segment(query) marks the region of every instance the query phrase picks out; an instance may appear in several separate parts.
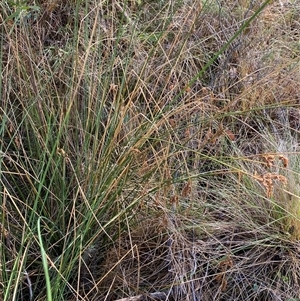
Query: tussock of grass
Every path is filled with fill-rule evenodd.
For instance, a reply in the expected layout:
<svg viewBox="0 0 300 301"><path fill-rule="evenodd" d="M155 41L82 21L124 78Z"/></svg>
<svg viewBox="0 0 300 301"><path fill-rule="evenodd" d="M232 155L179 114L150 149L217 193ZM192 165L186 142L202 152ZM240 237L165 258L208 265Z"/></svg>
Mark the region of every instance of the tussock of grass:
<svg viewBox="0 0 300 301"><path fill-rule="evenodd" d="M0 179L1 201L0 288L1 300L116 300L129 297L172 300L292 300L299 298L299 242L300 232L299 209L299 79L299 5L296 1L264 2L260 6L249 1L224 3L215 1L124 1L101 1L51 1L1 2L1 60Z"/></svg>

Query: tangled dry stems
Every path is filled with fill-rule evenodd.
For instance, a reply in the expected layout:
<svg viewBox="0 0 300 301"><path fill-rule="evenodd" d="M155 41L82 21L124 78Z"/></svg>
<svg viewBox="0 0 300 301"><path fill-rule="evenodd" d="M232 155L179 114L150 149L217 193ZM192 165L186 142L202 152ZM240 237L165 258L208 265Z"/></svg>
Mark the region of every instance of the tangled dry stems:
<svg viewBox="0 0 300 301"><path fill-rule="evenodd" d="M300 153L289 145L299 137L299 70L297 64L299 29L299 9L286 1L283 6L273 2L261 15L209 68L203 77L188 85L192 77L202 69L213 53L221 47L254 9L246 0L241 7L238 3L204 6L192 0L174 7L151 0L139 7L138 1L130 1L129 7L120 1L108 4L88 2L89 12L79 7L77 20L73 16L76 8L67 1L40 1L40 15L28 14L25 26L9 18L10 10L2 3L4 31L3 50L3 76L1 110L7 121L1 140L3 151L2 197L9 201L1 206L6 225L2 225L1 238L6 248L7 267L11 268L21 244L27 208L33 207L31 200L35 193L41 159L30 139L50 157L48 129L51 120L51 138L67 127L56 147L52 173L61 161L64 175L55 182L68 181L67 196L69 207L59 210L61 194L49 184L50 204L42 213L48 215L50 220L61 214L69 216L76 229L84 218L81 212L88 204L87 195L98 195L97 190L112 164L100 173L97 169L102 161L111 161L125 167L118 172L117 180L111 181L103 199L93 214L97 215L106 206L105 201L117 190L123 176L130 174L131 178L112 207L118 210L130 200L131 187L137 191L141 200L125 220L118 220L118 229L113 227L106 233L87 239L85 249L77 254L78 265L67 283L71 288L65 295L80 300L113 300L142 295L153 299L165 296L166 300L285 300L299 297L299 212L297 202L297 187L292 187L298 172L291 163ZM23 282L23 291L28 291L28 280L43 283L38 245L34 239L26 247L30 254L29 260L30 275ZM76 237L68 220L63 237L55 238L47 251L56 259L61 240L68 246L68 232ZM288 146L283 151L278 143L284 140ZM111 217L109 213L100 216L106 223ZM44 237L57 234L47 230ZM108 134L112 139L105 150ZM117 210L111 209L112 217ZM137 13L141 20L136 22ZM110 127L114 123L113 134Z"/></svg>

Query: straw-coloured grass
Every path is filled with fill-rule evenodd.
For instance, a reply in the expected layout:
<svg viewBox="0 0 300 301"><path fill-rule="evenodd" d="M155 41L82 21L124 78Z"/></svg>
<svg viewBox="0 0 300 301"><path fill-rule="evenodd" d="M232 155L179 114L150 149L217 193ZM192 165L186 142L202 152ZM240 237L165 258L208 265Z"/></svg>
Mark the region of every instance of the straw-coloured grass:
<svg viewBox="0 0 300 301"><path fill-rule="evenodd" d="M295 1L266 1L262 3L247 1L111 1L65 1L7 1L0 4L1 41L0 194L0 268L0 300L98 300L295 300L299 300L299 239L300 235L299 210L299 68L299 3Z"/></svg>

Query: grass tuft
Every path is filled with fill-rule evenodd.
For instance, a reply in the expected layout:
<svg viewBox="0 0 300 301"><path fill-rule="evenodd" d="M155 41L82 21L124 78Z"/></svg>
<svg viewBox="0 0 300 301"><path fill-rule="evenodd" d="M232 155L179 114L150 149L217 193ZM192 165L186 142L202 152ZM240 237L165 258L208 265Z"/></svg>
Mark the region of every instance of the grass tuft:
<svg viewBox="0 0 300 301"><path fill-rule="evenodd" d="M300 228L299 185L299 58L299 2L290 0L255 2L251 1L118 1L7 1L0 4L1 41L0 122L0 300L115 300L221 300L299 300L299 248Z"/></svg>

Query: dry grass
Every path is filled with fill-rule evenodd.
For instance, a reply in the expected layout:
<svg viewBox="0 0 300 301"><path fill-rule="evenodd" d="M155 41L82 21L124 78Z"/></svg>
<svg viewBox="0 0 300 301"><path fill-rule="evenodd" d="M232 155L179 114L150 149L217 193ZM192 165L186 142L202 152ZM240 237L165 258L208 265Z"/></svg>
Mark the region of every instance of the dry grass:
<svg viewBox="0 0 300 301"><path fill-rule="evenodd" d="M9 1L0 4L2 29L1 102L1 214L1 300L115 300L137 296L151 300L162 298L168 300L299 300L299 242L300 232L299 213L299 137L300 97L298 85L300 80L299 63L300 46L299 1L271 1L261 13L215 61L207 63L259 7L251 1L176 1L112 1L28 1L23 5ZM42 238L46 252L50 285L47 281L40 242ZM42 224L42 233L37 233L37 220ZM53 299L45 292L51 285Z"/></svg>

